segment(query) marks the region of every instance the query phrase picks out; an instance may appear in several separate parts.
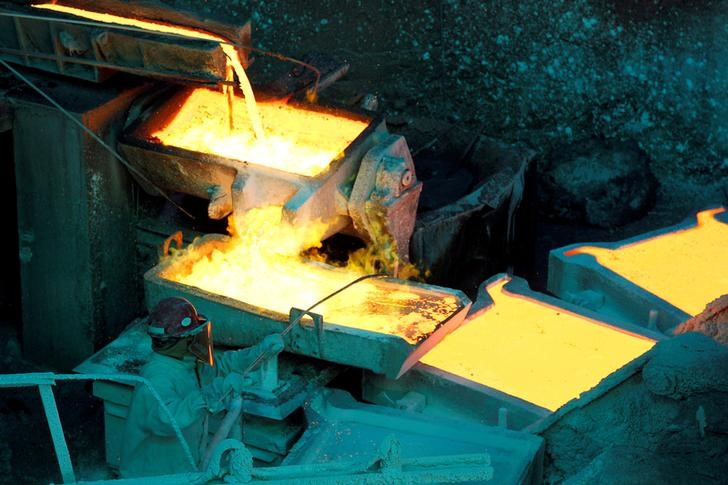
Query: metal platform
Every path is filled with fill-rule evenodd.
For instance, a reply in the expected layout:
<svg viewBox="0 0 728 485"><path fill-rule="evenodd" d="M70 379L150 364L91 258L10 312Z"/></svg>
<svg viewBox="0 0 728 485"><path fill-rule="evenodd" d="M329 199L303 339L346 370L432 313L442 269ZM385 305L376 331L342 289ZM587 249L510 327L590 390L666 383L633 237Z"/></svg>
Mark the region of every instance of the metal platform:
<svg viewBox="0 0 728 485"><path fill-rule="evenodd" d="M306 409L308 425L306 431L284 461L282 465L320 465L342 461L366 462L384 451L385 456L395 448L400 469L406 469L407 463L438 459L442 465L449 465L450 471L442 476L441 483L450 483L467 473L470 478L469 483L486 483L521 484L540 483L544 444L543 439L535 435L498 428L440 418L436 419L411 412L395 410L358 402L344 391L327 389L310 402ZM392 474L392 483L402 483ZM483 459L476 460L479 453Z"/></svg>
<svg viewBox="0 0 728 485"><path fill-rule="evenodd" d="M264 463L278 463L290 448L301 432L302 424L297 416L292 413L317 391L342 372L343 368L337 365L290 354L281 354L278 371L280 386L267 400L256 394L244 393L245 421L246 432L242 440L256 459ZM74 371L82 375L107 376L111 378L120 375L139 376L139 370L149 359L152 352L149 338L145 330L145 322L137 321L131 325L116 339L76 367ZM121 439L135 383L96 380L93 385L93 394L104 401L104 424L106 440L106 461L113 468L119 467ZM220 416L213 416L210 425L211 435L216 430L220 420Z"/></svg>

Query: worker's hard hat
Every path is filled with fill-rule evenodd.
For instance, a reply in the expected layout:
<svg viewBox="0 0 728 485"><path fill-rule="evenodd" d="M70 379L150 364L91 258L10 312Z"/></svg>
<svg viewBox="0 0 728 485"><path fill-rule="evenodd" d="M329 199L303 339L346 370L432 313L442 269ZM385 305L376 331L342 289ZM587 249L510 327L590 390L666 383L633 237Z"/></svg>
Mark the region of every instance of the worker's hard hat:
<svg viewBox="0 0 728 485"><path fill-rule="evenodd" d="M168 338L179 338L193 336L197 334L203 330L208 322L207 318L197 312L193 304L185 298L177 297L170 297L159 301L150 313L147 323L148 323L147 330L149 335L155 338L163 339Z"/></svg>

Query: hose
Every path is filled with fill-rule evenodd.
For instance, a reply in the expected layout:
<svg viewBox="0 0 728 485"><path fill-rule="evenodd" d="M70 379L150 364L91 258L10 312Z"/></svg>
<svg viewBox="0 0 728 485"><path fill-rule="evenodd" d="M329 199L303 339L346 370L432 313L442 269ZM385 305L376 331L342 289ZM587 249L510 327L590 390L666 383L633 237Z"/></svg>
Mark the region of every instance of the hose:
<svg viewBox="0 0 728 485"><path fill-rule="evenodd" d="M203 470L207 469L213 452L219 443L228 437L233 425L241 415L243 406L243 400L242 396L237 396L232 401L224 419L223 420L208 446L202 461L200 468Z"/></svg>

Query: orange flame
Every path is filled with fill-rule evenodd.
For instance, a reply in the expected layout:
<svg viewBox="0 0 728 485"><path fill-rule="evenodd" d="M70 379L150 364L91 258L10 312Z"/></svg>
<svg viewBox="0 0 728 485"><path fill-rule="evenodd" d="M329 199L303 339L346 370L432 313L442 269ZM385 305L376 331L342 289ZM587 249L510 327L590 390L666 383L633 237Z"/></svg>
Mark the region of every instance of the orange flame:
<svg viewBox="0 0 728 485"><path fill-rule="evenodd" d="M714 215L724 212L724 207L698 212L696 225L635 242L613 249L589 246L584 246L568 251L565 255L589 254L595 257L598 263L691 315L700 314L708 303L728 292L728 225L716 219Z"/></svg>
<svg viewBox="0 0 728 485"><path fill-rule="evenodd" d="M508 292L503 288L509 279L504 276L487 287L493 301L492 305L468 320L423 357L421 362L449 373L499 390L554 411L573 398L596 385L600 380L648 350L655 344L653 340L568 311L525 296Z"/></svg>
<svg viewBox="0 0 728 485"><path fill-rule="evenodd" d="M230 242L214 249L207 245L193 246L175 255L177 259L161 276L165 278L202 289L212 293L222 295L282 314L288 314L291 307L306 308L364 274L352 268L335 268L329 265L305 260L299 255L303 249L320 246L320 239L326 231L326 225L315 221L303 227L295 227L281 219L282 207L271 206L251 210L230 220L232 237ZM318 306L312 311L322 314L326 322L376 332L396 335L413 344L434 331L436 327L459 309L459 302L456 296L445 292L425 291L403 284L392 284L375 280L364 280Z"/></svg>
<svg viewBox="0 0 728 485"><path fill-rule="evenodd" d="M151 135L167 145L209 153L307 176L314 176L325 170L368 125L370 121L297 108L276 102L258 104L237 52L226 40L213 34L188 28L95 12L54 4L41 4L34 7L65 13L100 22L134 27L219 42L238 78L245 97L248 116L244 117L234 105L242 103L239 98L233 99L232 124L226 94L204 89L195 89L168 125ZM164 277L285 314L294 306L305 308L365 273L355 267L339 268L303 260L299 254L305 249L318 246L327 228L322 222L312 222L303 227L295 227L281 220L282 207L272 206L249 211L230 221L231 240L229 244L211 251L193 246L177 254L190 264L172 265ZM400 335L412 344L433 331L435 327L459 309L459 300L452 294L414 290L406 285L392 285L366 280L316 308L328 321L372 331ZM247 128L231 132L230 126Z"/></svg>

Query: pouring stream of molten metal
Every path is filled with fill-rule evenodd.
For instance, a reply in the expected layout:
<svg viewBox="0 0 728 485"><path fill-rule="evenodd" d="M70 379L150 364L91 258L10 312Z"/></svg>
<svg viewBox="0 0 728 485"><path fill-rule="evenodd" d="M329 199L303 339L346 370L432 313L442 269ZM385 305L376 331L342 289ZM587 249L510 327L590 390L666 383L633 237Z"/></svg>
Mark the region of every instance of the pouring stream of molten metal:
<svg viewBox="0 0 728 485"><path fill-rule="evenodd" d="M310 176L320 173L368 126L368 121L291 107L281 103L262 103L263 119L270 120L268 131L264 133L263 123L251 86L236 50L219 36L187 28L93 12L55 4L42 4L35 7L69 14L100 22L116 24L219 42L238 76L245 98L249 120L235 119L233 123L226 123L227 100L224 94L205 89L194 89L173 120L152 135L169 145L216 154ZM340 268L305 261L300 255L302 250L319 246L327 227L322 223L311 222L304 227L295 227L281 220L281 207L271 206L249 211L230 219L232 238L228 244L209 253L196 254L196 247L187 248L178 264L170 266L164 277L284 314L293 306L304 308L332 293L364 273L354 267ZM404 284L396 285L366 280L348 289L315 309L329 322L376 332L398 335L410 343L415 343L433 332L435 328L461 308L459 298L449 292L417 289ZM229 126L246 126L251 129L230 133Z"/></svg>
<svg viewBox="0 0 728 485"><path fill-rule="evenodd" d="M207 40L218 42L238 77L240 86L244 94L251 123L255 136L259 140L263 140L265 136L262 123L251 84L244 69L238 52L234 46L230 44L228 40L208 32L200 31L190 28L118 16L110 14L95 12L57 4L37 4L32 7L64 13L99 22L135 27L151 31L180 35L191 38Z"/></svg>
<svg viewBox="0 0 728 485"><path fill-rule="evenodd" d="M307 176L314 176L325 170L368 125L368 121L297 108L279 102L257 103L251 85L236 49L220 36L190 28L84 10L56 4L39 4L34 7L73 15L95 21L140 28L151 31L174 34L218 42L236 73L243 93L246 110L233 109L241 102L239 98L229 100L224 94L206 89L195 89L168 125L151 134L166 145L200 152L217 154L224 157L274 168ZM248 117L239 115L240 111L246 113Z"/></svg>

